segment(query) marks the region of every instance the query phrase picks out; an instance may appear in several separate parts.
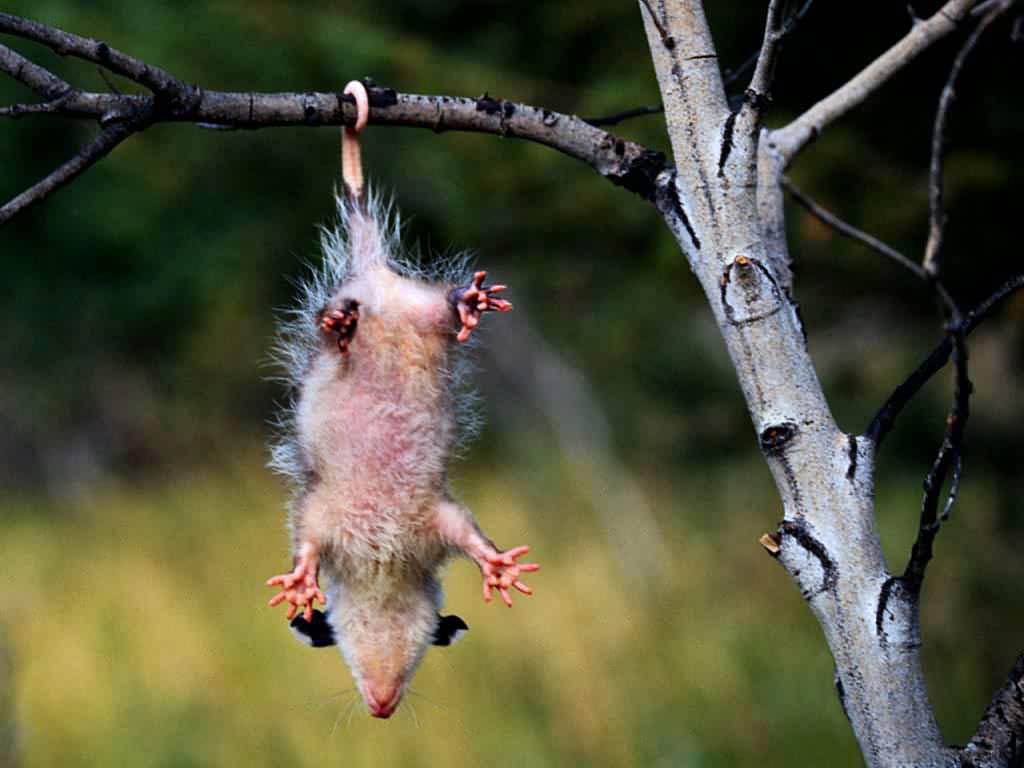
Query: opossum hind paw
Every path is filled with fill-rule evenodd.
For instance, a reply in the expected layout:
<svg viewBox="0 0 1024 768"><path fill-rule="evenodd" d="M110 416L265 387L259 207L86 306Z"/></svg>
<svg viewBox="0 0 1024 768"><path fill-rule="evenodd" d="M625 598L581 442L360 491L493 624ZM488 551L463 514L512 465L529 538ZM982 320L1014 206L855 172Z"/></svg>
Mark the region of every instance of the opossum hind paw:
<svg viewBox="0 0 1024 768"><path fill-rule="evenodd" d="M541 565L534 563L517 563L518 558L529 552L529 546L520 546L503 552L496 551L486 555L480 564L483 577L483 597L486 602L491 602L495 589L508 607L512 606L510 587L529 597L534 592L520 578L521 574L538 571Z"/></svg>
<svg viewBox="0 0 1024 768"><path fill-rule="evenodd" d="M474 328L478 325L482 313L489 311L507 312L512 310L513 305L508 301L493 296L506 290L508 286L502 285L484 286L483 282L487 273L483 271L476 271L470 283L453 289L450 294L450 300L458 313L461 326L457 336L458 342L464 342L468 340Z"/></svg>
<svg viewBox="0 0 1024 768"><path fill-rule="evenodd" d="M341 309L326 309L320 312L317 317L317 324L322 333L335 336L338 348L343 356L347 356L349 352L349 346L353 339L357 329L359 317L359 302L349 299Z"/></svg>
<svg viewBox="0 0 1024 768"><path fill-rule="evenodd" d="M326 599L318 584L318 557L312 545L306 544L302 549L292 572L274 576L267 580L266 586L282 586L281 591L269 600L268 607L274 607L284 602L288 602L287 620L292 620L300 610L307 623L313 619L314 602L319 601L322 605L326 605Z"/></svg>

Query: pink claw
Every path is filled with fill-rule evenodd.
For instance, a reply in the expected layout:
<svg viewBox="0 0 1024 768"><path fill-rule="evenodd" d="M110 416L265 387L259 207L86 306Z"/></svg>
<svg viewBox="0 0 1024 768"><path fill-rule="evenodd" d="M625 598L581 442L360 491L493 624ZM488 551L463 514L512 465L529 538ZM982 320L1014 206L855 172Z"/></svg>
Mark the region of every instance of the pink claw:
<svg viewBox="0 0 1024 768"><path fill-rule="evenodd" d="M512 606L510 587L527 596L533 595L532 589L519 579L519 575L539 570L540 565L536 563L517 563L517 559L529 552L529 546L520 546L503 552L495 551L487 554L482 561L484 601L490 603L493 598L493 591L497 590L502 600L508 607Z"/></svg>
<svg viewBox="0 0 1024 768"><path fill-rule="evenodd" d="M313 607L316 601L326 606L326 599L318 584L318 556L314 547L306 543L300 551L295 567L292 572L274 576L267 580L266 586L279 586L283 588L267 602L269 607L274 607L286 601L289 605L286 616L289 621L295 617L299 610L303 608L303 615L308 622L313 617Z"/></svg>
<svg viewBox="0 0 1024 768"><path fill-rule="evenodd" d="M459 342L464 342L469 339L473 329L478 325L482 313L488 311L508 312L514 308L510 302L504 299L494 298L494 294L501 293L507 289L506 285L483 286L483 282L487 273L483 271L476 271L469 285L454 289L451 294L451 300L457 309L462 326L458 333L457 338Z"/></svg>

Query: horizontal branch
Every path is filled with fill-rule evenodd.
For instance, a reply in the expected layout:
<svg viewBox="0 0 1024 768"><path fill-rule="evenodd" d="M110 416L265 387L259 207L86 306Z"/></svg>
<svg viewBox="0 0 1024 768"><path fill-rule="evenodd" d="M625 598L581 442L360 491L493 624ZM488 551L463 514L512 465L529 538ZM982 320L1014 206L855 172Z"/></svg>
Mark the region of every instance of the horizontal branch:
<svg viewBox="0 0 1024 768"><path fill-rule="evenodd" d="M181 81L169 73L100 42L0 12L0 31L47 45L59 53L94 62L151 90L153 95L97 93L78 90L4 45L0 47L0 71L27 85L46 100L41 104L18 104L0 108L0 117L43 115L96 120L102 126L133 123L143 114L147 123L184 122L227 128L254 129L284 126L323 126L351 124L356 116L353 100L339 93L311 92L258 93L213 91ZM655 177L668 165L663 154L599 129L578 117L486 95L476 98L401 93L370 85L370 124L428 128L436 132L457 131L485 133L537 142L586 163L611 182L647 198L653 198ZM116 131L98 138L93 153L103 147ZM64 183L103 155L104 151L67 178ZM22 198L20 194L4 210Z"/></svg>
<svg viewBox="0 0 1024 768"><path fill-rule="evenodd" d="M399 93L389 89L370 87L370 124L427 128L436 132L453 131L478 132L537 142L588 164L609 180L647 198L653 194L653 180L666 164L664 155L585 123L581 118L525 104L490 97L470 98ZM285 126L338 126L354 122L355 110L350 98L337 93L311 92L258 93L201 90L198 101L186 109L162 108L149 96L78 92L47 113L74 118L93 118L103 122L150 107L154 112L153 122L187 122L243 129L255 129Z"/></svg>
<svg viewBox="0 0 1024 768"><path fill-rule="evenodd" d="M906 66L915 57L956 28L977 0L949 0L930 18L915 23L908 34L841 87L809 109L785 127L771 132L770 139L786 164L827 126L860 104Z"/></svg>

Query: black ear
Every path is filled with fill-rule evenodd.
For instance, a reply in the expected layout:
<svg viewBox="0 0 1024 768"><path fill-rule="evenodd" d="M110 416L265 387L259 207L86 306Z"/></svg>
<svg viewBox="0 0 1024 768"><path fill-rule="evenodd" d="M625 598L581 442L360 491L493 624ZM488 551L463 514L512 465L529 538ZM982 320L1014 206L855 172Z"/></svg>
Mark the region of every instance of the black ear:
<svg viewBox="0 0 1024 768"><path fill-rule="evenodd" d="M309 622L300 614L291 621L290 627L294 635L304 643L312 647L317 648L333 646L337 642L333 628L328 622L324 613L314 609L312 618Z"/></svg>
<svg viewBox="0 0 1024 768"><path fill-rule="evenodd" d="M460 617L453 615L447 616L439 616L432 643L438 646L449 646L453 644L464 634L468 631L468 626Z"/></svg>

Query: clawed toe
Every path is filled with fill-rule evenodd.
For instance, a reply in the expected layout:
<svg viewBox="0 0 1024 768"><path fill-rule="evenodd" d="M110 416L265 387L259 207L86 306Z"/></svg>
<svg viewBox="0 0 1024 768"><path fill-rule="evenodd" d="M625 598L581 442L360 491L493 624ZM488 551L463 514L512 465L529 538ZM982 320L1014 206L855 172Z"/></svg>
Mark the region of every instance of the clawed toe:
<svg viewBox="0 0 1024 768"><path fill-rule="evenodd" d="M513 306L509 301L494 296L506 290L506 285L484 286L483 282L487 273L483 271L477 271L468 285L454 289L449 296L458 313L461 327L456 337L460 343L468 340L473 330L479 323L482 313L489 311L506 312L512 310Z"/></svg>
<svg viewBox="0 0 1024 768"><path fill-rule="evenodd" d="M502 552L496 551L488 554L482 566L483 574L483 594L485 602L491 602L495 589L506 606L512 607L512 601L510 589L514 589L527 596L532 596L533 590L519 578L521 574L539 571L540 565L536 563L518 563L517 559L529 552L529 546L521 546Z"/></svg>

